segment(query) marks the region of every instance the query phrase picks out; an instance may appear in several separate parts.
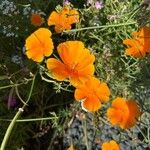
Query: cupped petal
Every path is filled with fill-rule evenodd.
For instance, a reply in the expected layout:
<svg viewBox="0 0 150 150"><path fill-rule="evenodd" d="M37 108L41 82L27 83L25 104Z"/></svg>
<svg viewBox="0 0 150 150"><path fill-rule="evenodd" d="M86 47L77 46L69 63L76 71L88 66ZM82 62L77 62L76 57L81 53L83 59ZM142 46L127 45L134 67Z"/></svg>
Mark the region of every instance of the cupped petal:
<svg viewBox="0 0 150 150"><path fill-rule="evenodd" d="M41 40L42 43L44 37L45 40L47 37L51 37L52 34L50 30L46 28L40 28L33 33L36 37L37 35L37 38Z"/></svg>
<svg viewBox="0 0 150 150"><path fill-rule="evenodd" d="M75 100L80 101L86 98L87 93L86 92L86 88L85 90L83 89L76 89L74 94Z"/></svg>
<svg viewBox="0 0 150 150"><path fill-rule="evenodd" d="M99 98L101 102L107 102L109 100L110 92L110 91L106 83L100 83L96 91L96 94Z"/></svg>
<svg viewBox="0 0 150 150"><path fill-rule="evenodd" d="M60 33L64 30L70 30L71 29L71 25L67 24L65 26L65 23L61 22L61 24L59 24L55 25L55 29L56 33Z"/></svg>
<svg viewBox="0 0 150 150"><path fill-rule="evenodd" d="M110 124L115 125L119 124L119 123L122 119L122 117L120 113L117 112L119 111L113 108L108 108L107 110L107 114L108 120L112 123Z"/></svg>
<svg viewBox="0 0 150 150"><path fill-rule="evenodd" d="M47 61L47 66L48 70L52 73L53 76L56 80L61 81L66 80L64 79L68 78L68 73L66 71L65 65L60 61L54 58L49 58Z"/></svg>
<svg viewBox="0 0 150 150"><path fill-rule="evenodd" d="M82 55L80 55L78 62L78 64L76 66L77 69L79 70L84 68L90 64L93 64L95 60L95 56L92 54L91 54L90 50L86 49L84 49L84 52L83 50Z"/></svg>
<svg viewBox="0 0 150 150"><path fill-rule="evenodd" d="M71 65L76 65L78 62L82 54L84 48L84 44L80 41L69 41L59 44L57 48L59 55L64 63L69 66L72 67L74 67Z"/></svg>
<svg viewBox="0 0 150 150"><path fill-rule="evenodd" d="M94 73L95 67L94 69L94 65L89 65L87 66L81 70L78 70L77 73L73 73L70 77L69 80L70 78L70 83L75 87L79 86L80 84L84 84L86 82L90 80L90 78L92 78Z"/></svg>
<svg viewBox="0 0 150 150"><path fill-rule="evenodd" d="M126 105L126 100L124 98L118 97L117 98L113 100L112 105L112 107L116 109L120 109L120 107L125 107ZM126 109L127 109L127 108L126 107Z"/></svg>
<svg viewBox="0 0 150 150"><path fill-rule="evenodd" d="M56 25L60 19L60 18L59 14L55 11L53 11L50 15L48 19L48 24L49 26L54 25Z"/></svg>
<svg viewBox="0 0 150 150"><path fill-rule="evenodd" d="M67 30L71 29L71 24L79 22L79 15L78 11L67 6L66 6L62 8L59 12L53 11L50 15L48 19L48 25L55 25L55 31L58 33L62 32L63 30Z"/></svg>
<svg viewBox="0 0 150 150"><path fill-rule="evenodd" d="M83 77L82 76L88 77L88 78L93 76L94 74L95 68L93 64L89 64L89 65L78 71L79 76Z"/></svg>
<svg viewBox="0 0 150 150"><path fill-rule="evenodd" d="M119 97L114 100L113 100L112 104L112 108L111 106L107 111L107 116L110 122L114 125L119 125L122 129L126 129L131 127L134 126L137 120L137 119L140 115L141 114L139 109L135 101L130 100L128 101L123 98L122 98Z"/></svg>
<svg viewBox="0 0 150 150"><path fill-rule="evenodd" d="M137 103L135 101L131 100L130 100L128 102L127 100L127 104L130 112L130 115L134 117L134 118L138 118L141 114L140 110Z"/></svg>
<svg viewBox="0 0 150 150"><path fill-rule="evenodd" d="M71 24L80 22L79 21L79 12L77 10L73 9L71 10L70 11L68 17L70 25Z"/></svg>
<svg viewBox="0 0 150 150"><path fill-rule="evenodd" d="M82 107L86 109L87 111L92 112L99 110L101 108L101 104L99 100L97 98L93 97L89 97L85 99L82 104Z"/></svg>
<svg viewBox="0 0 150 150"><path fill-rule="evenodd" d="M97 89L100 84L100 80L98 78L91 76L93 77L89 78L88 82L85 83L85 86L89 88L88 89L96 91L94 90Z"/></svg>

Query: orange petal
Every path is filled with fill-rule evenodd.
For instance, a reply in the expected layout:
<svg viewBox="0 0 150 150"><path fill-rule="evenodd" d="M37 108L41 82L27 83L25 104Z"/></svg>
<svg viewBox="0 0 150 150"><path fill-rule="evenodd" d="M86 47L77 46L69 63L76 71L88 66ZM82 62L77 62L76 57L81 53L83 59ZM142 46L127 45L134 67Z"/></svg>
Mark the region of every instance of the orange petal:
<svg viewBox="0 0 150 150"><path fill-rule="evenodd" d="M41 62L43 59L44 58L42 53L40 49L34 49L34 51L30 50L26 51L26 54L29 59L31 59L31 58L36 62Z"/></svg>
<svg viewBox="0 0 150 150"><path fill-rule="evenodd" d="M139 50L141 49L135 49L137 48L134 47L126 49L125 54L128 55L135 57L140 58L145 56L145 51Z"/></svg>
<svg viewBox="0 0 150 150"><path fill-rule="evenodd" d="M98 97L99 97L100 101L103 102L107 102L109 100L110 92L110 91L106 83L100 83L100 84L96 92Z"/></svg>
<svg viewBox="0 0 150 150"><path fill-rule="evenodd" d="M69 23L71 24L79 22L79 14L77 10L73 9L74 10L70 10L68 20L69 18Z"/></svg>
<svg viewBox="0 0 150 150"><path fill-rule="evenodd" d="M123 44L127 45L128 46L132 46L133 45L132 40L133 39L125 39L127 40L123 40Z"/></svg>
<svg viewBox="0 0 150 150"><path fill-rule="evenodd" d="M114 108L120 109L120 107L125 106L126 106L126 100L124 98L118 97L117 98L113 100L112 105L113 109Z"/></svg>
<svg viewBox="0 0 150 150"><path fill-rule="evenodd" d="M145 26L143 27L137 32L137 36L141 38L150 38L150 27Z"/></svg>
<svg viewBox="0 0 150 150"><path fill-rule="evenodd" d="M85 88L85 90L83 89L76 89L74 94L75 100L79 101L85 99L87 94L86 92L87 92Z"/></svg>
<svg viewBox="0 0 150 150"><path fill-rule="evenodd" d="M94 71L95 70L94 65L90 65L86 67L82 70L79 70L77 76L76 74L70 77L70 83L75 87L80 86L78 85L83 84L88 81L89 81L90 78L93 77Z"/></svg>
<svg viewBox="0 0 150 150"><path fill-rule="evenodd" d="M136 103L136 102L131 100L127 101L123 98L122 98L119 97L114 100L113 99L112 106L112 107L107 110L107 114L108 118L113 125L117 124L122 128L124 129L132 127L136 123L136 119L140 116L140 111Z"/></svg>
<svg viewBox="0 0 150 150"><path fill-rule="evenodd" d="M49 26L54 25L56 25L59 20L59 18L60 18L58 13L55 11L53 11L50 15L48 19L48 24Z"/></svg>
<svg viewBox="0 0 150 150"><path fill-rule="evenodd" d="M117 110L113 108L109 108L107 111L107 116L112 125L117 125L120 121L122 118L121 114L119 114Z"/></svg>
<svg viewBox="0 0 150 150"><path fill-rule="evenodd" d="M88 49L84 49L84 51L83 51L81 56L80 57L80 58L78 62L79 62L76 67L79 69L79 70L84 68L90 64L93 64L95 60L95 56L93 54L92 55Z"/></svg>
<svg viewBox="0 0 150 150"><path fill-rule="evenodd" d="M120 146L115 142L117 141L112 140L111 141L103 143L102 146L102 150L120 150Z"/></svg>
<svg viewBox="0 0 150 150"><path fill-rule="evenodd" d="M53 43L51 37L50 39L51 35L51 34L50 30L49 30L45 28L40 28L37 30L29 36L26 40L25 46L27 51L26 52L27 56L35 61L40 62L43 60L44 56L48 56L52 54L53 50Z"/></svg>
<svg viewBox="0 0 150 150"><path fill-rule="evenodd" d="M130 101L127 101L127 104L130 111L131 116L135 116L137 119L141 114L140 110L136 102L132 100L128 100Z"/></svg>
<svg viewBox="0 0 150 150"><path fill-rule="evenodd" d="M110 144L106 143L103 143L102 146L102 150L110 150Z"/></svg>
<svg viewBox="0 0 150 150"><path fill-rule="evenodd" d="M101 104L99 100L91 97L92 98L86 98L83 102L82 106L87 110L90 112L92 112L96 111L101 108Z"/></svg>
<svg viewBox="0 0 150 150"><path fill-rule="evenodd" d="M79 69L77 67L76 69L78 73L74 75L73 74L70 78L70 82L73 86L77 87L78 85L83 84L87 81L89 81L90 78L93 77L93 76L95 69L93 64L91 64L87 66L81 70L77 70Z"/></svg>
<svg viewBox="0 0 150 150"><path fill-rule="evenodd" d="M69 41L59 44L57 48L59 55L64 63L70 66L70 65L74 65L77 64L82 54L84 48L84 44L82 42L78 41Z"/></svg>
<svg viewBox="0 0 150 150"><path fill-rule="evenodd" d="M130 46L130 48L126 49L125 54L128 55L139 58L140 57L146 56L145 55L145 50L143 49L145 49L143 44L141 40L135 39L127 39L122 42L128 46Z"/></svg>
<svg viewBox="0 0 150 150"><path fill-rule="evenodd" d="M45 39L44 47L43 52L45 56L50 56L53 52L53 50L54 48L52 39Z"/></svg>
<svg viewBox="0 0 150 150"><path fill-rule="evenodd" d="M64 79L68 78L68 73L66 72L65 65L60 61L54 58L49 58L47 61L47 67L48 69L52 74L55 79L59 81L63 81Z"/></svg>
<svg viewBox="0 0 150 150"><path fill-rule="evenodd" d="M58 33L60 33L64 30L70 30L71 29L71 25L68 24L64 25L66 24L63 25L62 23L60 24L55 25L55 31Z"/></svg>
<svg viewBox="0 0 150 150"><path fill-rule="evenodd" d="M79 76L82 76L80 77L84 76L88 77L91 76L92 77L94 73L95 69L94 65L92 64L91 64L87 66L81 70L79 70Z"/></svg>

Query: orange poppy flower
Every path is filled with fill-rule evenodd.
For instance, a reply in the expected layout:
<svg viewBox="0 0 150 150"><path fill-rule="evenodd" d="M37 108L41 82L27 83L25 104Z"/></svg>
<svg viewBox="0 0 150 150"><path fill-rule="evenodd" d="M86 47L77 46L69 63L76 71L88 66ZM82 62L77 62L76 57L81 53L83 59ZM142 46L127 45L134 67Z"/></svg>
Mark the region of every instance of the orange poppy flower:
<svg viewBox="0 0 150 150"><path fill-rule="evenodd" d="M131 48L126 49L125 54L128 55L139 58L144 57L147 52L150 52L150 27L145 27L141 28L138 32L133 32L132 35L133 39L127 39L123 41L124 44L130 47Z"/></svg>
<svg viewBox="0 0 150 150"><path fill-rule="evenodd" d="M55 25L55 31L58 33L62 32L63 30L67 30L71 29L71 25L75 23L79 22L79 14L77 10L73 9L72 9L68 6L64 6L60 12L53 11L50 15L48 19L48 24L49 26L54 25Z"/></svg>
<svg viewBox="0 0 150 150"><path fill-rule="evenodd" d="M132 100L128 100L128 101L123 98L122 98L119 97L114 100L113 99L112 106L112 107L107 110L107 115L109 120L112 124L113 125L119 125L121 128L126 129L131 127L135 125L138 117L142 114L141 113L138 106L136 102Z"/></svg>
<svg viewBox="0 0 150 150"><path fill-rule="evenodd" d="M78 85L76 88L74 96L77 101L82 101L82 105L84 109L88 110L89 112L93 112L99 110L101 106L101 102L107 102L109 100L110 92L110 91L106 83L100 82L101 81L94 77L91 77L90 79L83 84Z"/></svg>
<svg viewBox="0 0 150 150"><path fill-rule="evenodd" d="M52 54L53 50L54 46L53 48L53 43L51 37L51 31L45 28L40 28L37 30L28 37L27 38L25 43L26 53L26 54L28 58L33 60L37 62L41 62L43 60L44 56L50 56Z"/></svg>
<svg viewBox="0 0 150 150"><path fill-rule="evenodd" d="M103 143L102 146L102 150L121 150L120 147L116 142L117 141L112 140L111 141Z"/></svg>
<svg viewBox="0 0 150 150"><path fill-rule="evenodd" d="M68 78L69 78L71 84L75 86L80 83L84 82L86 80L94 74L94 67L93 63L95 59L94 55L90 53L90 51L89 50L85 48L83 43L79 41L69 41L59 44L57 48L59 56L60 56L61 60L58 60L54 58L49 58L47 61L47 67L48 69L52 74L55 80L62 81Z"/></svg>
<svg viewBox="0 0 150 150"><path fill-rule="evenodd" d="M138 58L144 57L146 52L145 51L143 45L139 40L133 39L127 39L123 41L123 45L124 44L130 47L131 48L127 48L125 52L126 55L128 55Z"/></svg>
<svg viewBox="0 0 150 150"><path fill-rule="evenodd" d="M44 18L42 18L40 14L33 13L33 15L32 13L30 20L31 18L31 24L35 26L41 26L44 22Z"/></svg>
<svg viewBox="0 0 150 150"><path fill-rule="evenodd" d="M141 28L138 32L133 32L132 37L133 35L133 38L137 39L143 44L143 48L145 51L146 52L150 52L150 27L144 26L146 27Z"/></svg>

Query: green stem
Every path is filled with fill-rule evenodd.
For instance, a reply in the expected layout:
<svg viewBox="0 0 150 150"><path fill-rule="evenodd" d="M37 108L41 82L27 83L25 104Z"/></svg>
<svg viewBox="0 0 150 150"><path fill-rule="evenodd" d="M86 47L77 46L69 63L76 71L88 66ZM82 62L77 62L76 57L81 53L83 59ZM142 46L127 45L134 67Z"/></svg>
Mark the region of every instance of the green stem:
<svg viewBox="0 0 150 150"><path fill-rule="evenodd" d="M26 84L33 79L28 79L27 81L22 83L12 84L0 87L0 91L1 90L8 88L19 86L25 84Z"/></svg>
<svg viewBox="0 0 150 150"><path fill-rule="evenodd" d="M10 136L12 130L18 117L19 117L22 111L21 110L20 108L18 111L11 122L9 126L10 127L8 127L2 142L0 150L5 150L5 147Z"/></svg>
<svg viewBox="0 0 150 150"><path fill-rule="evenodd" d="M0 150L5 150L5 148L11 133L14 126L16 122L16 121L19 117L23 111L26 105L29 101L31 97L32 93L35 80L36 74L33 78L33 79L30 91L28 97L27 102L26 100L26 104L23 105L21 109L20 107L18 111L16 114L9 125L6 132L2 142L1 145L1 146Z"/></svg>
<svg viewBox="0 0 150 150"><path fill-rule="evenodd" d="M86 117L85 118L82 122L83 126L84 135L86 148L88 150L90 150L89 146L88 141L87 128Z"/></svg>
<svg viewBox="0 0 150 150"><path fill-rule="evenodd" d="M136 22L128 22L126 23L115 24L109 25L96 26L90 27L81 28L79 29L75 29L64 31L64 33L75 32L86 30L98 29L103 28L114 27L123 26L127 25L136 24Z"/></svg>
<svg viewBox="0 0 150 150"><path fill-rule="evenodd" d="M45 118L40 118L26 119L19 119L15 121L17 122L29 122L38 121L51 120L59 117L47 117ZM0 119L0 121L11 121L12 122L14 120L6 119Z"/></svg>

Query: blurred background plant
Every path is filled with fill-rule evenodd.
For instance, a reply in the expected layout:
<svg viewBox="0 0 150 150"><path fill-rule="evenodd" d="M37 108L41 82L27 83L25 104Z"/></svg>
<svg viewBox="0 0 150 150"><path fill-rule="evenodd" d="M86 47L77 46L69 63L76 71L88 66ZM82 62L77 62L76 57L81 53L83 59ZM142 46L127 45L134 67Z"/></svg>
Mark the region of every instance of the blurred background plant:
<svg viewBox="0 0 150 150"><path fill-rule="evenodd" d="M57 0L53 1L47 0L44 1L40 0L35 1L33 0L1 0L0 3L0 62L0 126L1 130L0 135L0 143L3 138L10 121L14 116L16 112L23 104L28 95L33 75L41 69L33 61L26 59L24 46L26 37L38 28L31 24L30 18L33 13L40 14L45 21L42 26L47 28L47 19L50 13L56 8L58 8L64 4L68 3L79 10L81 20L76 26L77 30L67 31L61 34L53 34L53 39L55 44L68 40L80 40L96 55L96 76L103 81L107 82L111 90L111 100L119 95L131 99L135 99L138 103L143 113L141 119L135 127L129 130L123 131L117 127L112 127L107 120L105 116L106 109L111 105L109 103L96 113L87 113L82 110L79 104L74 101L73 93L61 88L63 83L56 82L55 84L49 83L43 81L40 74L37 75L31 99L24 111L21 117L17 122L8 142L7 149L30 149L34 150L42 149L46 150L61 149L67 149L72 142L77 150L90 149L100 149L103 142L113 139L119 142L123 150L148 150L150 142L150 84L150 62L149 55L142 59L137 59L124 55L125 47L122 42L125 39L130 37L132 32L138 30L141 26L145 25L149 26L150 21L149 16L150 10L149 1L131 0L105 0L101 1L93 0L76 0L65 1ZM54 31L52 26L50 31ZM71 86L68 90L72 90ZM39 120L34 119L39 117ZM92 29L87 27L93 27Z"/></svg>

